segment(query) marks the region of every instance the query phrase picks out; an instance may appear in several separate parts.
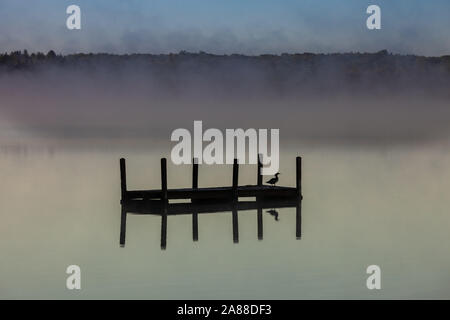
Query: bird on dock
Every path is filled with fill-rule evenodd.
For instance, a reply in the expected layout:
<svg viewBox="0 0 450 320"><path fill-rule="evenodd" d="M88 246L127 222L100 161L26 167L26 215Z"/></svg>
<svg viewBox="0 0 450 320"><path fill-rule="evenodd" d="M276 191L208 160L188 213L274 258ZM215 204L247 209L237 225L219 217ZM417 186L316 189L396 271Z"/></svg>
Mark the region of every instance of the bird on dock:
<svg viewBox="0 0 450 320"><path fill-rule="evenodd" d="M278 215L278 211L274 210L276 209L270 209L272 210L268 210L267 213L268 213L273 216L275 217L273 218L277 221L279 221Z"/></svg>
<svg viewBox="0 0 450 320"><path fill-rule="evenodd" d="M266 183L271 184L273 186L277 185L276 184L279 180L278 175L280 175L280 174L278 171L275 175L275 177L270 179L271 180L266 181Z"/></svg>

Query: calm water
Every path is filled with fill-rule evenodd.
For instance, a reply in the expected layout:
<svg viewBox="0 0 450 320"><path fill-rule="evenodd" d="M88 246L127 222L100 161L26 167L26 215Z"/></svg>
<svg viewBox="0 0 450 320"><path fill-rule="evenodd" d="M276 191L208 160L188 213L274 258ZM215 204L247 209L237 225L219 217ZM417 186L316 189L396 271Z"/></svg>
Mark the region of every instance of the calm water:
<svg viewBox="0 0 450 320"><path fill-rule="evenodd" d="M167 149L146 153L132 151L28 153L0 154L0 254L0 298L181 298L209 298L216 299L239 298L289 299L308 298L450 298L450 147L438 146L380 148L306 147L284 152L281 157L281 185L295 186L295 155L304 156L303 183L302 240L295 239L295 209L279 209L279 221L264 211L264 241L257 240L256 211L239 212L239 244L233 244L231 212L199 215L199 242L192 242L192 216L168 216L167 251L160 250L160 217L128 215L126 247L119 247L120 212L119 157L127 157L129 189L159 188L159 158ZM231 184L231 166L210 167L200 166L200 186ZM168 175L169 187L190 186L190 166L174 167L169 161ZM82 291L70 291L65 288L66 266L78 264L82 271ZM372 264L380 265L382 272L382 290L374 292L366 288L366 267ZM245 166L240 169L240 184L254 183L256 167Z"/></svg>

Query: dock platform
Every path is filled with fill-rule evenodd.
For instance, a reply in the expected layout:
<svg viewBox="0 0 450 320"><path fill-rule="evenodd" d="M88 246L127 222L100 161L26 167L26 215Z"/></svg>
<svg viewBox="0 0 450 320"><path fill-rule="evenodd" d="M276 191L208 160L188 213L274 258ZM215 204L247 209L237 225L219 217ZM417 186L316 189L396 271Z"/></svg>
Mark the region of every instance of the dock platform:
<svg viewBox="0 0 450 320"><path fill-rule="evenodd" d="M128 213L142 215L156 215L161 216L161 249L166 250L167 234L167 216L192 214L192 222L193 240L198 241L198 214L214 213L231 211L232 217L233 243L239 243L238 216L238 211L257 210L257 232L259 241L263 239L263 210L266 209L278 215L276 208L295 208L296 218L295 217L296 238L301 239L301 203L303 198L301 187L301 165L302 161L301 157L296 157L296 187L262 185L262 163L258 160L257 179L257 184L238 186L239 165L237 159L234 160L232 182L231 186L198 188L198 162L194 159L192 169L192 188L168 189L167 184L167 162L166 158L161 158L161 189L149 190L127 190L127 184L125 158L120 159L121 195L121 214L120 245L125 246L126 222ZM170 200L187 200L184 202L171 203ZM248 199L240 201L239 197ZM247 198L255 198L251 201Z"/></svg>
<svg viewBox="0 0 450 320"><path fill-rule="evenodd" d="M301 189L301 157L296 157L296 187L272 186L262 184L262 177L261 172L262 164L258 160L257 185L250 185L238 186L238 179L239 165L236 159L234 160L232 186L200 188L198 186L198 165L194 158L193 167L193 173L192 188L170 189L167 188L167 162L166 158L161 158L161 189L149 190L127 190L126 171L125 159L120 159L121 187L121 203L134 200L178 200L182 199L197 200L236 199L240 197L273 198L293 198L298 197L302 198Z"/></svg>

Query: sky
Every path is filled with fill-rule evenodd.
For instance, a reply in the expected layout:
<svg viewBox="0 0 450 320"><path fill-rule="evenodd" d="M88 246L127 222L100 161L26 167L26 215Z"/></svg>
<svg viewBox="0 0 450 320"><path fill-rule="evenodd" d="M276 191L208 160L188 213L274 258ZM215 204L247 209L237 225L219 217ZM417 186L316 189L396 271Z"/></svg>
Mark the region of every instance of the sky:
<svg viewBox="0 0 450 320"><path fill-rule="evenodd" d="M26 49L31 52L54 50L59 53L90 52L131 53L163 53L185 51L195 52L202 51L219 54L241 53L246 54L309 52L372 52L386 49L394 53L436 56L450 54L450 18L450 0L423 1L419 0L206 0L69 0L37 0L33 1L17 0L0 0L0 52ZM382 14L382 30L370 30L366 29L367 7L372 4L380 5ZM81 7L81 30L67 30L66 25L66 8L73 3Z"/></svg>

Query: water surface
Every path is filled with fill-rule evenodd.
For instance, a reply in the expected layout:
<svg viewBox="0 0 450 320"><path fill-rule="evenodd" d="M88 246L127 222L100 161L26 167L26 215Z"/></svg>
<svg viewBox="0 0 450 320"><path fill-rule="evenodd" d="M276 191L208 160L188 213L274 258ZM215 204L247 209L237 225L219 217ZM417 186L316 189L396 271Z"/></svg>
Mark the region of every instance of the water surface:
<svg viewBox="0 0 450 320"><path fill-rule="evenodd" d="M448 145L429 145L396 147L292 146L281 153L281 185L295 186L295 156L303 155L302 239L295 240L295 208L279 209L279 221L264 211L264 240L257 240L257 211L239 212L239 244L233 243L231 212L199 215L199 242L192 242L192 217L188 216L168 216L167 250L160 250L160 216L128 215L126 247L119 247L120 213L119 157L127 157L129 189L160 188L159 157L169 151L157 149L147 152L129 150L95 151L3 152L0 156L0 212L2 220L0 227L0 298L83 299L100 298L203 299L398 298L450 298L450 214L450 154ZM199 186L229 185L231 181L231 165L200 167ZM168 174L169 188L191 186L191 166L173 166L169 160ZM65 286L67 265L78 264L82 271L82 291L68 291ZM366 267L373 264L380 265L382 272L382 291L366 289ZM253 166L241 166L239 184L255 183L257 169Z"/></svg>

